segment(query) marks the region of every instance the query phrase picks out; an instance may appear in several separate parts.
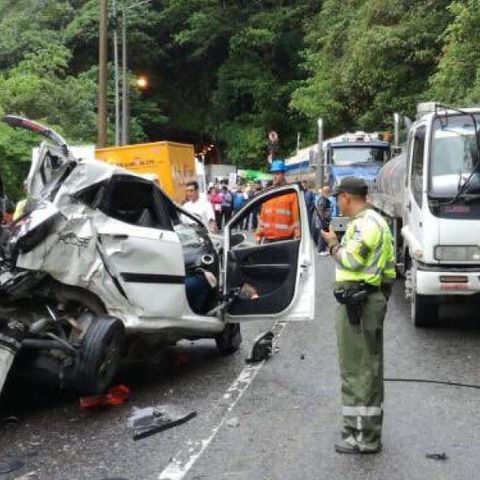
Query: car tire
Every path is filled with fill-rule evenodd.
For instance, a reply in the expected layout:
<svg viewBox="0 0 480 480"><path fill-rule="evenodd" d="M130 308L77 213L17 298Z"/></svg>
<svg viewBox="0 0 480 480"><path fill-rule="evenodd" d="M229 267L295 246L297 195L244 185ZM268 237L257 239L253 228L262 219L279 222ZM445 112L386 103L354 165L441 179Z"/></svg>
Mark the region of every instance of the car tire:
<svg viewBox="0 0 480 480"><path fill-rule="evenodd" d="M216 344L218 349L222 355L228 355L232 354L238 350L241 344L242 340L240 325L239 323L227 323L223 331L215 337Z"/></svg>
<svg viewBox="0 0 480 480"><path fill-rule="evenodd" d="M415 287L412 292L411 303L411 315L412 321L415 326L420 328L423 327L433 326L438 320L438 305L435 301L435 297L430 297L416 293Z"/></svg>
<svg viewBox="0 0 480 480"><path fill-rule="evenodd" d="M119 319L106 315L95 317L82 340L75 362L70 383L71 389L85 395L97 395L105 392L111 384L119 366L125 342L125 329L123 324Z"/></svg>

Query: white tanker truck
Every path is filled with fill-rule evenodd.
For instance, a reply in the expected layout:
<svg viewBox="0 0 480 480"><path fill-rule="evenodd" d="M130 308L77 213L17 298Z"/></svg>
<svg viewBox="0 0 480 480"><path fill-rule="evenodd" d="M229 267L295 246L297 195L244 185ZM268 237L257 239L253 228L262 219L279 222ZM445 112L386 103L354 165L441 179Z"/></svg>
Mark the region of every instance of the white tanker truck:
<svg viewBox="0 0 480 480"><path fill-rule="evenodd" d="M406 294L411 300L411 319L416 326L429 326L438 319L439 306L443 303L455 301L462 297L480 294L480 157L478 126L480 119L480 108L471 108L460 110L431 103L418 105L418 120L411 126L403 153L389 161L380 171L371 195L371 204L391 221L396 244L397 266L406 276Z"/></svg>

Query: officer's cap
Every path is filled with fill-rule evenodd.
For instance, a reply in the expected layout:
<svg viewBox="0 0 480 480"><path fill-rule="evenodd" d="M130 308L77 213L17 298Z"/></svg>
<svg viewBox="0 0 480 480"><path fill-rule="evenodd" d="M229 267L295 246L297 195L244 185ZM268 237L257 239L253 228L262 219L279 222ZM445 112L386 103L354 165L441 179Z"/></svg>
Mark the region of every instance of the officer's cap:
<svg viewBox="0 0 480 480"><path fill-rule="evenodd" d="M366 196L368 192L368 186L365 181L361 178L355 177L353 176L343 177L340 184L335 189L333 196L337 196L341 193L348 193L357 195Z"/></svg>

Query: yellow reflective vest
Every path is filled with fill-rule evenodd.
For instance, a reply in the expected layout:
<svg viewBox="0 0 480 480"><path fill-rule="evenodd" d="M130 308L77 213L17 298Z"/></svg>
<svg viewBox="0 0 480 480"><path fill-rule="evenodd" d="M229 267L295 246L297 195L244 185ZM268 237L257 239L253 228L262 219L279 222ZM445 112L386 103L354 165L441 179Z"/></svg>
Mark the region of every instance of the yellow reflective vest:
<svg viewBox="0 0 480 480"><path fill-rule="evenodd" d="M383 217L372 209L367 207L359 212L349 222L339 248L334 251L333 255L336 261L336 282L363 282L375 286L379 286L383 283L391 283L395 278L395 264L393 238L389 227Z"/></svg>

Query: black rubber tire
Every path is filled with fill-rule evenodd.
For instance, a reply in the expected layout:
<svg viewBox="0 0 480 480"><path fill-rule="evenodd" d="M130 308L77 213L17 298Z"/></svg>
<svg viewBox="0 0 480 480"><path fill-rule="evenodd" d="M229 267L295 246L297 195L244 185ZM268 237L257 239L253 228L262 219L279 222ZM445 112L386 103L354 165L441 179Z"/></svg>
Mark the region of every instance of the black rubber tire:
<svg viewBox="0 0 480 480"><path fill-rule="evenodd" d="M242 342L242 339L240 325L239 323L227 323L223 331L215 337L217 347L222 355L228 355L232 354L238 350Z"/></svg>
<svg viewBox="0 0 480 480"><path fill-rule="evenodd" d="M69 384L71 389L85 395L97 395L105 392L111 384L118 369L123 352L125 340L125 329L123 324L119 319L106 315L95 317L88 329L82 341L74 366Z"/></svg>
<svg viewBox="0 0 480 480"><path fill-rule="evenodd" d="M435 297L431 297L415 293L417 292L413 288L411 303L411 318L414 325L419 328L432 326L438 322L438 305L435 301Z"/></svg>

